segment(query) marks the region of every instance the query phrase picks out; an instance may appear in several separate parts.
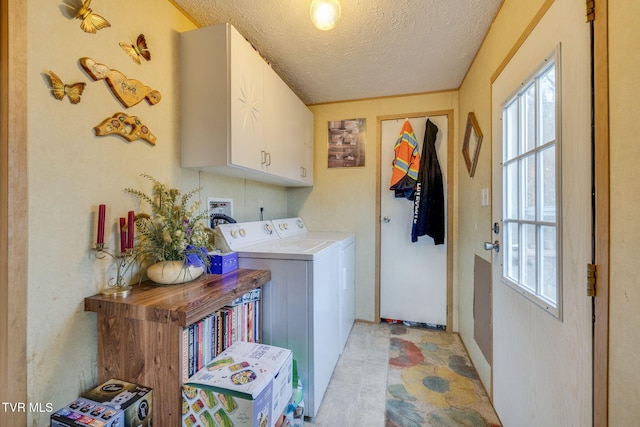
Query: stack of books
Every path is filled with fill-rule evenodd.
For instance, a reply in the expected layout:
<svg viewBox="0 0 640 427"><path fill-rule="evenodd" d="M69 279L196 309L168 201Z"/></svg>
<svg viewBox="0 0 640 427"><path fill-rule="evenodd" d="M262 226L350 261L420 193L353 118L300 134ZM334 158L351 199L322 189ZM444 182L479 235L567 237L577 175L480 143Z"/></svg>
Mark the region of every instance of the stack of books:
<svg viewBox="0 0 640 427"><path fill-rule="evenodd" d="M194 323L183 329L183 380L185 381L235 342L252 342L259 343L261 339L260 332L260 289L255 289L238 298L231 304Z"/></svg>

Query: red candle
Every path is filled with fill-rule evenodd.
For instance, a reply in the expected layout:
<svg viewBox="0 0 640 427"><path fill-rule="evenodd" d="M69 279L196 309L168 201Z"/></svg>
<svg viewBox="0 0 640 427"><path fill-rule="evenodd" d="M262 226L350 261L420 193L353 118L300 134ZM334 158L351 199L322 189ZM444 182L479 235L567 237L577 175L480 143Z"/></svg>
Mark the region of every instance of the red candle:
<svg viewBox="0 0 640 427"><path fill-rule="evenodd" d="M128 214L128 229L127 238L128 236L127 247L129 249L133 249L134 245L134 236L135 216L134 211L129 211Z"/></svg>
<svg viewBox="0 0 640 427"><path fill-rule="evenodd" d="M99 205L98 220L97 243L99 245L103 245L104 243L104 237L105 215L106 207L103 203Z"/></svg>
<svg viewBox="0 0 640 427"><path fill-rule="evenodd" d="M120 251L122 252L126 252L126 243L127 245L126 236L126 230L125 223L126 219L121 217L120 219L119 217L120 229Z"/></svg>

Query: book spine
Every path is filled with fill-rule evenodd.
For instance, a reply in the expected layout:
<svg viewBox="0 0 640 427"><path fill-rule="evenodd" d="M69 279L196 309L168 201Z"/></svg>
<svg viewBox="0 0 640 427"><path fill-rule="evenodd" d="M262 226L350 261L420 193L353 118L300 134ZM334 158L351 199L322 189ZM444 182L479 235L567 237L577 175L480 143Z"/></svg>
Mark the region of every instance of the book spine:
<svg viewBox="0 0 640 427"><path fill-rule="evenodd" d="M202 368L203 352L203 322L199 320L198 325L198 345L197 350L198 348L197 359L197 370L200 370Z"/></svg>
<svg viewBox="0 0 640 427"><path fill-rule="evenodd" d="M195 354L194 350L195 338L195 326L190 324L189 329L188 354L188 377L192 376L194 373L194 362Z"/></svg>
<svg viewBox="0 0 640 427"><path fill-rule="evenodd" d="M254 324L255 336L255 342L260 344L261 340L261 333L262 327L260 319L261 319L261 306L260 301L256 301L255 312Z"/></svg>
<svg viewBox="0 0 640 427"><path fill-rule="evenodd" d="M217 337L216 339L215 330L215 314L212 314L209 318L209 323L210 327L209 332L209 361L210 361L216 356L215 351L215 344Z"/></svg>
<svg viewBox="0 0 640 427"><path fill-rule="evenodd" d="M182 362L181 360L182 368L182 372L183 382L186 382L189 376L188 357L189 359L189 331L188 327L182 330Z"/></svg>
<svg viewBox="0 0 640 427"><path fill-rule="evenodd" d="M227 348L231 346L232 342L232 337L233 319L233 315L232 310L228 309L227 310L227 339L225 348Z"/></svg>
<svg viewBox="0 0 640 427"><path fill-rule="evenodd" d="M232 324L232 344L238 341L239 340L238 333L239 314L238 313L240 306L241 305L236 305L232 310L233 321Z"/></svg>
<svg viewBox="0 0 640 427"><path fill-rule="evenodd" d="M217 323L218 327L217 336L218 340L217 345L217 353L220 354L223 350L223 337L224 333L223 324L223 313L220 311L217 312L218 321Z"/></svg>
<svg viewBox="0 0 640 427"><path fill-rule="evenodd" d="M247 329L247 337L249 342L255 342L255 338L253 330L253 326L254 320L253 318L254 314L254 310L255 302L253 301L248 303L247 308Z"/></svg>

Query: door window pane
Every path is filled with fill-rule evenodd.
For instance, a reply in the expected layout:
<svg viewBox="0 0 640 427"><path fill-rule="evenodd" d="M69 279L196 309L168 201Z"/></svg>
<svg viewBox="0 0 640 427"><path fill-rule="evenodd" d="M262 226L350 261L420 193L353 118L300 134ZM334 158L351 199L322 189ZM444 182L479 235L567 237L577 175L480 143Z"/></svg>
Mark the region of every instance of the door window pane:
<svg viewBox="0 0 640 427"><path fill-rule="evenodd" d="M505 274L508 278L515 282L519 282L519 242L518 223L512 223L510 222L506 224L507 232L505 233L506 237L506 252L505 250L506 257L504 266Z"/></svg>
<svg viewBox="0 0 640 427"><path fill-rule="evenodd" d="M522 285L533 291L536 290L536 258L537 253L536 244L536 229L534 225L528 224L522 224L522 249L521 253L522 261L522 272L521 281Z"/></svg>
<svg viewBox="0 0 640 427"><path fill-rule="evenodd" d="M556 227L543 226L541 229L541 241L540 245L541 249L541 253L539 256L540 261L541 289L542 296L554 304L557 302L557 264Z"/></svg>
<svg viewBox="0 0 640 427"><path fill-rule="evenodd" d="M527 152L533 149L536 144L536 96L535 85L531 84L521 98L523 106L523 117L521 125L523 132L523 139L522 137L523 147L521 153Z"/></svg>
<svg viewBox="0 0 640 427"><path fill-rule="evenodd" d="M539 78L539 83L541 95L540 98L540 112L541 134L540 143L543 144L555 140L556 124L556 109L555 102L556 98L555 93L555 68L551 68Z"/></svg>
<svg viewBox="0 0 640 427"><path fill-rule="evenodd" d="M522 199L523 205L521 218L527 220L535 220L536 216L536 168L535 155L530 154L521 161L522 167L521 191L523 196Z"/></svg>
<svg viewBox="0 0 640 427"><path fill-rule="evenodd" d="M540 195L541 199L539 216L542 221L555 222L556 218L556 159L555 146L541 150L539 154L540 162L540 167L539 174L541 178L540 183Z"/></svg>
<svg viewBox="0 0 640 427"><path fill-rule="evenodd" d="M505 190L506 200L505 211L506 209L505 219L518 219L518 182L519 184L518 175L518 162L514 162L506 166L505 181Z"/></svg>
<svg viewBox="0 0 640 427"><path fill-rule="evenodd" d="M503 116L504 120L504 131L505 139L504 144L505 160L513 159L518 153L518 118L517 114L518 108L518 103L513 100L506 108Z"/></svg>

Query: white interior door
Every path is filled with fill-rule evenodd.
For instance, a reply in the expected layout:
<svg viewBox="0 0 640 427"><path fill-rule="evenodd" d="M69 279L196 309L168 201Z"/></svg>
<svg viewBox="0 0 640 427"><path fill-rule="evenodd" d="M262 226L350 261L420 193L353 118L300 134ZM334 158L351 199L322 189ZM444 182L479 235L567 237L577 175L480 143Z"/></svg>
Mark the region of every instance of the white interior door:
<svg viewBox="0 0 640 427"><path fill-rule="evenodd" d="M592 373L591 300L586 294L586 265L590 260L591 217L590 194L590 125L589 34L584 19L583 3L573 0L556 0L492 86L492 216L499 229L491 233L490 242L499 241L500 247L492 256L493 288L493 403L504 426L592 426ZM553 65L555 78L545 74Z"/></svg>
<svg viewBox="0 0 640 427"><path fill-rule="evenodd" d="M381 201L380 284L380 316L384 318L446 326L447 308L447 235L444 244L435 246L432 237L422 235L415 244L411 242L411 233L414 209L413 202L403 198L394 198L394 191L389 190L394 154L394 147L405 119L381 121ZM445 201L445 211L447 203L447 163L448 120L447 116L433 116L428 118L439 128L435 143L443 178ZM417 117L410 120L421 154L427 117Z"/></svg>

